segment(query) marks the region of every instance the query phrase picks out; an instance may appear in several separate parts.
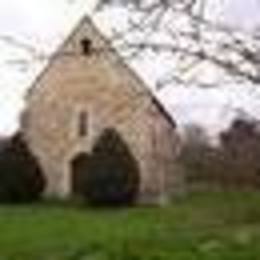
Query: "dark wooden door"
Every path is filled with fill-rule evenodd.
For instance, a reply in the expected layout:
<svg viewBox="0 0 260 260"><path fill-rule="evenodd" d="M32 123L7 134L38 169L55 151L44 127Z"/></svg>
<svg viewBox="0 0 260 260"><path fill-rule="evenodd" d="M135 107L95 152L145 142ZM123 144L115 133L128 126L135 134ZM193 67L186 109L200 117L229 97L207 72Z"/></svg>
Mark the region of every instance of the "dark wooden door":
<svg viewBox="0 0 260 260"><path fill-rule="evenodd" d="M90 158L90 156L89 155L85 153L82 153L78 155L72 160L71 166L72 182L72 189L74 196L78 197L82 197L84 194L84 184L87 177L89 164Z"/></svg>

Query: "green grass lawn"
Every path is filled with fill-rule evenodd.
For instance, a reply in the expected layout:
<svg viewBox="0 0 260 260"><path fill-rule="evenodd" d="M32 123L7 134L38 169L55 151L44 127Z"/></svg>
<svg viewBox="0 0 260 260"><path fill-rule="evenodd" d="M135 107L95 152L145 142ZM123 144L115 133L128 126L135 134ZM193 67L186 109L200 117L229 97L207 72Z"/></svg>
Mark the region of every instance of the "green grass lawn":
<svg viewBox="0 0 260 260"><path fill-rule="evenodd" d="M81 259L102 260L109 259L113 260L129 259L133 260L140 259L158 259L191 260L196 259L219 260L260 259L260 193L213 194L194 195L184 200L175 201L172 206L164 208L136 208L116 210L107 210L71 207L64 205L58 205L0 206L0 259L37 260Z"/></svg>

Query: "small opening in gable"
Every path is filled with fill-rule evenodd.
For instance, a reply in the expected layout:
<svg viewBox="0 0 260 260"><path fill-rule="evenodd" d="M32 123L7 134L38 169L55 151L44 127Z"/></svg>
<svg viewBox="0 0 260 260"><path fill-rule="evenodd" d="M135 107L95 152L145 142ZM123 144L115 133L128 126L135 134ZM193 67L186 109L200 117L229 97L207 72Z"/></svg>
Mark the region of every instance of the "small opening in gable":
<svg viewBox="0 0 260 260"><path fill-rule="evenodd" d="M86 111L82 111L79 113L78 124L78 133L79 137L83 137L87 136L88 130L88 116Z"/></svg>
<svg viewBox="0 0 260 260"><path fill-rule="evenodd" d="M86 37L82 39L81 42L81 50L83 55L90 55L92 47L92 43L91 39L90 39Z"/></svg>

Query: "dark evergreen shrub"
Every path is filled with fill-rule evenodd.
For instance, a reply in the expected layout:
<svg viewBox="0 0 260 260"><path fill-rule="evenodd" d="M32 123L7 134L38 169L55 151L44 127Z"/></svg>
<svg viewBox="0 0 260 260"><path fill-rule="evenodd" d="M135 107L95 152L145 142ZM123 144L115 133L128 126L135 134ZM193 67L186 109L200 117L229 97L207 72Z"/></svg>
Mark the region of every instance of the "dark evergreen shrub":
<svg viewBox="0 0 260 260"><path fill-rule="evenodd" d="M128 205L134 203L139 189L139 168L137 162L126 144L118 133L113 129L106 129L97 141L93 148L91 159L88 162L88 172L85 176L84 185L84 194L90 203L96 205L104 205L111 206Z"/></svg>
<svg viewBox="0 0 260 260"><path fill-rule="evenodd" d="M44 188L45 182L43 175L36 159L31 153L25 142L23 140L21 134L17 134L2 147L0 154L0 202L13 203L23 202L27 202L35 200L39 198Z"/></svg>

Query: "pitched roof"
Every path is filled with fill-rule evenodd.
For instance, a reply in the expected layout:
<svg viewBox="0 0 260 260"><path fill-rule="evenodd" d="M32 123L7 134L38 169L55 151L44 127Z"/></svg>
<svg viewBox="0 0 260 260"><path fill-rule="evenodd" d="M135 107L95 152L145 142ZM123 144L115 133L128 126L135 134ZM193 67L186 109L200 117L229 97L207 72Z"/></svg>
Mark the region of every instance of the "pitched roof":
<svg viewBox="0 0 260 260"><path fill-rule="evenodd" d="M92 26L92 27L105 44L110 47L105 51L109 51L113 53L120 63L120 65L124 67L131 76L137 81L139 86L142 86L141 91L150 97L153 103L174 128L176 127L176 123L172 116L167 111L162 103L158 99L152 91L144 82L141 78L127 63L120 54L116 48L114 48L109 40L100 30L94 23L92 19L91 19L89 15L84 15L79 21L74 28L69 34L56 49L51 56L43 69L36 78L27 92L25 99L28 100L34 92L39 81L47 74L53 63L60 55L64 55L59 51L64 48L69 41L73 38L75 34L81 27L85 22Z"/></svg>

